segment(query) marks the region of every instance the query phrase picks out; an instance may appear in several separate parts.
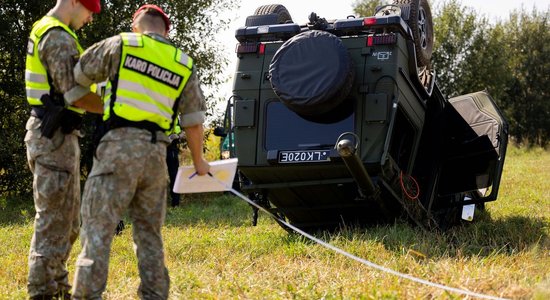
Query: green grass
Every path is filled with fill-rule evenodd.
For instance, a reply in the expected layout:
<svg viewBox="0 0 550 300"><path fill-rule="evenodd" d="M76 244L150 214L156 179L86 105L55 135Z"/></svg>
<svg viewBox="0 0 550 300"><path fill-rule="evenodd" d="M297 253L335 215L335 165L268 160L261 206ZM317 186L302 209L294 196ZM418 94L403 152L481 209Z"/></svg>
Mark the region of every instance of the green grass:
<svg viewBox="0 0 550 300"><path fill-rule="evenodd" d="M258 227L251 226L251 210L248 204L235 197L219 194L184 196L182 207L168 210L164 232L166 261L171 277L170 299L463 299L465 296L416 283L370 268L294 234L289 234L261 212ZM550 299L550 152L541 150L525 150L511 147L508 152L498 201L486 204L487 211L477 215L475 222L454 228L444 233L426 232L402 222L364 229L348 229L333 234L319 233L317 237L357 256L394 270L446 285L488 295L517 299ZM27 254L32 231L33 208L28 201L0 199L0 285L0 299L26 299ZM104 299L135 299L139 278L132 248L131 224L114 241L111 256L109 280ZM70 273L74 274L74 260L81 247L76 243L69 262Z"/></svg>

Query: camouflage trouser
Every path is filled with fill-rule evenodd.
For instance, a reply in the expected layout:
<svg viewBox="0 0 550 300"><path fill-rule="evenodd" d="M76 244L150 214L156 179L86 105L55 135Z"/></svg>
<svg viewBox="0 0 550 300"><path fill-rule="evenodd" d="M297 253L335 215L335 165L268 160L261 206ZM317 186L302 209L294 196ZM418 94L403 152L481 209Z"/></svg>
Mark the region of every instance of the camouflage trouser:
<svg viewBox="0 0 550 300"><path fill-rule="evenodd" d="M128 210L132 223L134 246L138 260L138 265L141 282L138 293L141 299L167 299L169 288L169 276L165 265L161 229L165 217L168 176L165 159L167 142L163 139L164 134L159 131L159 142L151 143L151 135L148 131L132 128L118 128L110 131L103 137L96 151L92 170L87 180L84 190L81 210L82 222L81 235L82 251L77 260L73 295L74 299L100 299L106 287L110 249L115 229L124 212Z"/></svg>
<svg viewBox="0 0 550 300"><path fill-rule="evenodd" d="M52 295L56 293L70 290L66 262L71 250L72 246L78 235L79 225L80 191L80 178L79 174L80 150L77 135L73 134L64 135L58 130L51 139L42 137L39 128L41 123L39 119L32 117L27 121L25 141L27 149L28 164L33 174L33 191L35 208L36 212L34 226L34 232L31 242L29 257L28 292L31 297L38 295Z"/></svg>

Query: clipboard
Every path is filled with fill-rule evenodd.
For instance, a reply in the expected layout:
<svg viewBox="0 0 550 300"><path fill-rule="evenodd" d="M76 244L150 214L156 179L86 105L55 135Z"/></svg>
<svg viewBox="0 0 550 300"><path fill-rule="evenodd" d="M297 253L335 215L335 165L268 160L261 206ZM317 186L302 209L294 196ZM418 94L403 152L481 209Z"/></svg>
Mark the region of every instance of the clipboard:
<svg viewBox="0 0 550 300"><path fill-rule="evenodd" d="M190 193L218 192L223 191L227 191L231 189L236 172L238 159L235 158L210 162L210 174L202 176L197 176L195 170L194 166L179 166L173 189L173 192L181 194Z"/></svg>

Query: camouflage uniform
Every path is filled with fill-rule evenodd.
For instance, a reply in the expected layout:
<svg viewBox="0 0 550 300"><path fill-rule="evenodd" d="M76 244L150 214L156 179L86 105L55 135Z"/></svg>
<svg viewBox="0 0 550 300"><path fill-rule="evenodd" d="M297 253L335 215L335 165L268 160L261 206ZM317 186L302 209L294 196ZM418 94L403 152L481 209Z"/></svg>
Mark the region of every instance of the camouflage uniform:
<svg viewBox="0 0 550 300"><path fill-rule="evenodd" d="M82 251L77 260L77 269L74 282L73 299L100 299L106 287L110 249L114 230L122 215L127 209L133 224L133 236L141 282L138 293L141 299L167 299L169 290L169 276L165 266L161 230L165 215L168 180L166 161L166 150L169 140L164 132L158 131L156 144L151 142L151 133L147 130L130 127L123 127L109 130L101 140L97 149L92 168L84 189L81 212L83 221L81 232ZM120 36L115 36L94 45L87 50L75 68L76 80L84 86L110 78L116 78L121 57L122 45ZM178 110L182 115L182 126L190 126L204 123L205 101L195 74L189 80L179 102ZM159 39L165 39L157 35L153 35Z"/></svg>
<svg viewBox="0 0 550 300"><path fill-rule="evenodd" d="M52 295L69 291L68 274L66 267L66 261L70 253L72 246L78 235L79 225L80 185L80 150L78 141L79 131L74 131L69 134L63 134L59 129L51 139L42 136L40 130L41 122L39 118L31 116L26 125L27 132L24 140L26 145L28 163L33 175L33 192L36 211L33 236L31 242L29 257L28 292L30 297L41 295ZM39 56L52 79L54 88L68 98L78 99L82 94L82 90L74 90L75 85L73 69L79 54L75 41L64 29L53 28L41 40L39 46Z"/></svg>

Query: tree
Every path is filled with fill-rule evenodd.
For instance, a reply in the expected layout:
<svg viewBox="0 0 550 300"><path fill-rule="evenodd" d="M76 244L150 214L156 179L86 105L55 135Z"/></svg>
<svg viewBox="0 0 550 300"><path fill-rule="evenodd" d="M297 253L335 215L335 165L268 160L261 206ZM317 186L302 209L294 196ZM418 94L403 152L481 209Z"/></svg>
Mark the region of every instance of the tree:
<svg viewBox="0 0 550 300"><path fill-rule="evenodd" d="M550 140L550 92L549 78L550 70L550 8L544 12L532 11L531 15L523 9L512 13L509 20L504 26L506 42L510 47L510 58L508 62L511 77L504 103L504 109L511 125L511 135L520 143L546 146Z"/></svg>
<svg viewBox="0 0 550 300"><path fill-rule="evenodd" d="M434 51L432 59L432 63L438 75L437 82L441 90L448 96L455 96L460 94L464 91L463 81L473 81L474 74L468 74L464 67L468 64L473 55L478 55L474 46L479 47L486 31L486 23L479 23L473 10L462 7L459 2L454 0L444 3L434 18Z"/></svg>
<svg viewBox="0 0 550 300"><path fill-rule="evenodd" d="M0 136L2 140L0 144L0 196L9 193L18 194L30 192L32 179L26 163L25 148L23 141L25 130L24 126L29 113L29 107L26 101L24 76L27 39L33 23L53 7L55 1L26 0L0 0ZM194 59L197 72L203 85L215 86L224 80L218 76L228 60L221 55L222 51L217 51L222 47L212 37L218 32L223 30L229 22L221 17L221 13L236 6L237 0L159 0L154 3L163 8L171 18L173 24L170 37L178 47L182 48ZM94 21L77 33L84 48L104 38L130 30L131 18L136 9L149 1L103 0L102 5L102 12L94 17ZM84 138L82 147L83 157L91 154L89 138ZM209 101L208 106L214 106L216 101Z"/></svg>
<svg viewBox="0 0 550 300"><path fill-rule="evenodd" d="M29 193L32 188L32 178L26 163L26 151L23 141L25 124L29 111L25 95L25 84L24 80L25 60L27 45L27 37L36 16L43 14L48 10L44 4L38 5L32 5L31 1L2 0L0 7L0 98L0 136L3 140L0 144L0 194L11 193Z"/></svg>

